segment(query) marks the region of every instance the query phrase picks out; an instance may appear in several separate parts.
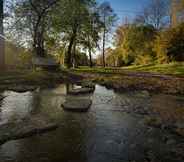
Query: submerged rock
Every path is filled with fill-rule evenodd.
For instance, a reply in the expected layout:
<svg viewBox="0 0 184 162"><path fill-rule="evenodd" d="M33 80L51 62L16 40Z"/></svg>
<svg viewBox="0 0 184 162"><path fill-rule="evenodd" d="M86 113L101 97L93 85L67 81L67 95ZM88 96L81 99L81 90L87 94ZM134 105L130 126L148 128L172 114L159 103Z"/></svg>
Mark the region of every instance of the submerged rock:
<svg viewBox="0 0 184 162"><path fill-rule="evenodd" d="M66 103L62 104L63 109L68 111L81 112L87 112L90 107L92 103L92 100L88 99L72 99L74 98L70 99L69 98L64 102Z"/></svg>
<svg viewBox="0 0 184 162"><path fill-rule="evenodd" d="M38 116L34 116L29 119L30 120L26 120L16 123L8 123L0 126L0 145L1 145L11 140L15 140L28 137L39 134L44 133L48 131L55 130L58 126L57 124L53 123L50 122L46 120L42 117Z"/></svg>
<svg viewBox="0 0 184 162"><path fill-rule="evenodd" d="M92 88L82 87L84 88L79 88L70 90L68 93L68 94L75 95L84 94L93 93L94 91L94 89Z"/></svg>
<svg viewBox="0 0 184 162"><path fill-rule="evenodd" d="M162 122L160 118L158 117L146 116L148 117L144 118L144 122L146 125L158 128L161 128L162 126Z"/></svg>

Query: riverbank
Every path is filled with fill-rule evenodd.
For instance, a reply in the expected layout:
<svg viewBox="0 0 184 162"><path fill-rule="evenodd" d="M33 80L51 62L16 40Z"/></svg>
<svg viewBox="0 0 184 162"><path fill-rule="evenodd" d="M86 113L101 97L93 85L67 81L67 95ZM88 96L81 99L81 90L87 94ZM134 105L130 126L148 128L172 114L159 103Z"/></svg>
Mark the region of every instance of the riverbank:
<svg viewBox="0 0 184 162"><path fill-rule="evenodd" d="M69 72L63 71L56 71L50 72L41 70L33 71L34 70L21 71L17 70L19 71L8 71L0 74L0 91L9 90L15 91L18 92L23 92L35 90L38 88L41 89L48 88L52 88L62 83L74 83L82 79L82 76L68 73Z"/></svg>
<svg viewBox="0 0 184 162"><path fill-rule="evenodd" d="M64 83L72 83L89 82L93 82L102 85L106 86L107 88L111 88L119 92L127 90L145 90L156 93L174 94L178 94L183 95L184 93L184 75L173 75L153 73L145 72L131 71L116 69L99 69L99 68L88 70L79 68L81 69L62 70L54 72L50 72L39 70L35 71L29 70L31 71L10 71L1 73L0 78L0 91L7 90L11 90L19 92L31 91L40 88L46 88L50 87L50 88L54 87L59 84Z"/></svg>
<svg viewBox="0 0 184 162"><path fill-rule="evenodd" d="M117 91L134 90L145 90L156 93L175 94L179 94L183 95L184 93L184 77L183 73L176 75L175 72L174 72L170 74L158 73L132 70L128 70L117 68L92 68L91 70L88 68L80 68L76 69L73 69L71 72L76 75L77 74L82 76L87 80L103 85L104 85L109 88L111 88ZM182 66L180 70L183 68Z"/></svg>

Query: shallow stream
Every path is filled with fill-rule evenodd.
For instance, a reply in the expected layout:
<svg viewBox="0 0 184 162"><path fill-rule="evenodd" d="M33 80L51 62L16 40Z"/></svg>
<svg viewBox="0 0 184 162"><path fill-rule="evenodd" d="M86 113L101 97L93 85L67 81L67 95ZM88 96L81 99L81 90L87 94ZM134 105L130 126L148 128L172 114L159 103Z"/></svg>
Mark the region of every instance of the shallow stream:
<svg viewBox="0 0 184 162"><path fill-rule="evenodd" d="M0 162L182 162L184 161L183 157L178 156L175 152L177 146L181 145L182 139L177 138L161 129L149 127L144 124L144 117L147 113L142 110L147 110L156 104L152 100L152 96L157 97L157 105L163 106L162 97L148 94L145 92L126 92L120 94L101 86L97 85L94 94L78 96L76 97L90 98L94 101L88 113L77 113L67 112L62 109L61 104L64 102L67 95L67 86L63 84L56 88L32 92L20 93L9 91L4 92L3 95L7 97L2 102L0 117L0 125L10 122L15 122L29 117L34 114L41 114L50 120L59 123L59 128L53 131L20 140L10 141L0 146ZM177 96L169 96L172 100L172 106L184 105L184 100L177 99ZM138 109L142 111L137 111Z"/></svg>

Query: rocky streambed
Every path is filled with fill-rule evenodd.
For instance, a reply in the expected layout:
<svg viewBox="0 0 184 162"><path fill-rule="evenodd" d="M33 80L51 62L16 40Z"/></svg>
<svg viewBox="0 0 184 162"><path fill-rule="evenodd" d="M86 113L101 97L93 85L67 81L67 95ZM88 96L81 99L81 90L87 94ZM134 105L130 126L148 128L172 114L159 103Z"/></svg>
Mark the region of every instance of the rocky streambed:
<svg viewBox="0 0 184 162"><path fill-rule="evenodd" d="M62 84L56 88L30 92L21 93L17 93L10 91L6 91L1 95L7 97L3 99L1 106L1 115L0 120L1 134L0 138L4 136L11 136L11 140L5 143L0 146L0 161L7 162L22 161L35 162L58 162L62 161L79 162L153 162L180 162L184 161L184 142L182 134L182 128L184 100L183 96L168 95L160 94L152 94L147 91L129 91L118 93L97 84L94 93L86 94L80 94L73 96L67 93L71 86ZM91 108L85 113L77 113L63 110L62 106L68 99L73 97L78 100L92 100ZM25 138L21 139L23 136L14 132L20 132L20 130L26 130ZM55 131L47 131L54 127ZM58 128L55 130L55 123L57 123ZM1 132L9 132L4 134ZM48 130L43 128L49 128Z"/></svg>

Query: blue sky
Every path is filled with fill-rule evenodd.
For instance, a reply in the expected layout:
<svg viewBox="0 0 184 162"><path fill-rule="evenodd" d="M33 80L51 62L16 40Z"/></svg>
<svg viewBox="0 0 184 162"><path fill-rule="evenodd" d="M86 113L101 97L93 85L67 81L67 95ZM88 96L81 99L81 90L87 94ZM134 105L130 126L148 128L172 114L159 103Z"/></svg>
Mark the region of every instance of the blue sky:
<svg viewBox="0 0 184 162"><path fill-rule="evenodd" d="M108 39L106 43L106 47L112 47L113 37L113 33L118 25L124 23L125 23L125 18L128 18L129 22L130 21L134 19L136 15L141 13L143 8L151 1L149 0L97 0L98 3L109 2L110 2L111 5L113 9L118 16L119 20L118 22L112 31L112 33L110 34ZM96 54L98 54L101 52L98 50L97 49Z"/></svg>
<svg viewBox="0 0 184 162"><path fill-rule="evenodd" d="M100 3L104 2L105 1L111 2L110 3L111 5L114 10L118 16L119 18L119 22L123 22L125 19L125 17L128 17L129 19L133 19L135 16L137 12L141 12L141 10L144 6L150 2L150 0L96 0Z"/></svg>

